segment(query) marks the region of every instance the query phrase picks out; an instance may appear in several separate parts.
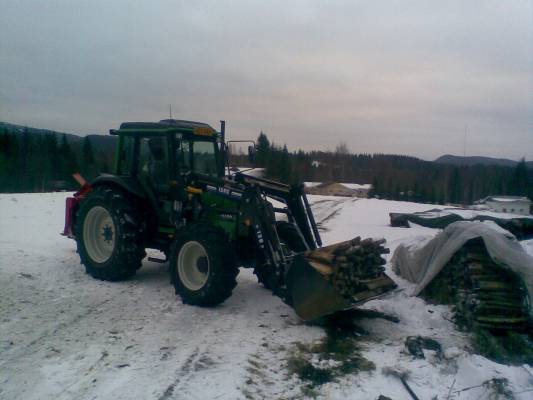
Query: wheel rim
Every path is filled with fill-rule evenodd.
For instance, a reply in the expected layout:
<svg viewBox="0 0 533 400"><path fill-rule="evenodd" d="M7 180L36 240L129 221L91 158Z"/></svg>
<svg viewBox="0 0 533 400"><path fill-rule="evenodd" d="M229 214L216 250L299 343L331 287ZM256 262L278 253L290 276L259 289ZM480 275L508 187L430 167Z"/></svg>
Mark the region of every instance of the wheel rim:
<svg viewBox="0 0 533 400"><path fill-rule="evenodd" d="M115 226L112 218L108 210L101 206L95 206L87 213L83 228L83 237L86 251L91 259L97 263L105 263L111 256L115 246Z"/></svg>
<svg viewBox="0 0 533 400"><path fill-rule="evenodd" d="M205 249L199 242L191 241L184 244L181 249L178 256L177 265L178 276L180 280L187 289L194 291L200 290L204 286L208 279L209 271L209 259Z"/></svg>

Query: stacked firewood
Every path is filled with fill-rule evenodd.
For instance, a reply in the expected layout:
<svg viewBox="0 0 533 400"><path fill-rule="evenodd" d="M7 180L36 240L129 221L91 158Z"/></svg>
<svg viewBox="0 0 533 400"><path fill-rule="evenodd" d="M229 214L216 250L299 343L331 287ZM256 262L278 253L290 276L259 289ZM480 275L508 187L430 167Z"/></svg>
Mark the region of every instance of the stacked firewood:
<svg viewBox="0 0 533 400"><path fill-rule="evenodd" d="M529 323L529 314L528 293L521 279L507 267L494 262L488 253L482 239L475 239L466 243L452 258L426 290L429 295L440 292L438 297L443 298L443 291L447 291L444 295L454 307L456 313L455 318L459 324L469 328L477 326L491 330L526 330Z"/></svg>
<svg viewBox="0 0 533 400"><path fill-rule="evenodd" d="M362 291L374 289L383 285L394 285L390 279L383 274L386 261L381 255L389 253L389 249L384 247L385 239L374 240L369 238L362 240L359 236L351 240L328 246L312 251L308 251L304 255L309 264L328 279L342 296L350 298Z"/></svg>

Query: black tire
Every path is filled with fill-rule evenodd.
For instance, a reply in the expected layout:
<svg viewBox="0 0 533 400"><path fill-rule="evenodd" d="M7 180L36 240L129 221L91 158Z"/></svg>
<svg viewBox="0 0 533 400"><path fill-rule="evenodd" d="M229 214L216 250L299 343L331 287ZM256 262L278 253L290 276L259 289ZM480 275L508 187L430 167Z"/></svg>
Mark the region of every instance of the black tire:
<svg viewBox="0 0 533 400"><path fill-rule="evenodd" d="M306 246L297 229L291 223L284 221L276 221L276 227L280 241L286 245L291 250L294 252L301 252L307 250ZM276 286L276 277L271 268L259 266L254 269L254 273L257 277L259 283L261 283L266 288L270 290L274 290Z"/></svg>
<svg viewBox="0 0 533 400"><path fill-rule="evenodd" d="M118 189L106 186L102 186L92 190L81 203L76 218L76 233L77 249L82 263L85 267L88 274L97 279L109 281L117 281L126 279L134 275L141 266L145 253L143 243L144 224L136 206L134 199ZM99 252L99 246L93 243L99 243L103 239L93 239L92 235L99 237L101 224L94 223L97 213L107 216L107 225L102 229L101 234L107 243L108 236L112 239L112 243L104 250Z"/></svg>
<svg viewBox="0 0 533 400"><path fill-rule="evenodd" d="M255 274L259 283L263 285L266 289L273 290L276 286L276 277L273 271L270 271L270 268L261 266L254 268L254 274Z"/></svg>
<svg viewBox="0 0 533 400"><path fill-rule="evenodd" d="M169 269L171 281L175 288L176 294L180 295L183 303L201 306L214 306L221 303L231 296L232 291L237 284L236 278L239 271L234 250L224 232L220 229L207 224L198 223L189 226L177 237L170 250L170 262ZM198 257L194 255L188 258L188 254L197 250L204 255ZM193 270L194 279L188 279L188 270ZM197 276L197 272L203 274Z"/></svg>

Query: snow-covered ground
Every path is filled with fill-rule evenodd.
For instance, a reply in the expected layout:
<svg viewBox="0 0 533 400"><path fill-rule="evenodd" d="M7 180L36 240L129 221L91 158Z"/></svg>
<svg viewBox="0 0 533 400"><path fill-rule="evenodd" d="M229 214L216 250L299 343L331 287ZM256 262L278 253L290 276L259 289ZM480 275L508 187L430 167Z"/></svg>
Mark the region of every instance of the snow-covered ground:
<svg viewBox="0 0 533 400"><path fill-rule="evenodd" d="M399 291L368 303L363 307L398 316L398 324L382 319L359 319L357 325L368 332L357 341L359 354L376 366L368 371L348 374L310 390L308 385L289 372L290 356L311 344L320 342L327 335L322 327L302 323L291 309L259 285L250 270L241 270L233 296L219 307L207 309L183 305L174 294L164 265L145 261L137 275L127 282L115 283L97 281L85 274L75 250L75 242L58 235L62 229L65 193L47 194L0 194L0 399L181 399L304 398L311 395L331 399L375 399L381 394L397 399L411 399L398 379L383 373L385 366L411 371L407 381L421 399L483 399L490 395L486 386L475 387L492 378L506 378L517 399L530 399L533 388L533 370L526 366L504 366L470 353L467 337L453 327L449 307L429 305L419 298L409 296L412 286L392 273L388 264L388 272L399 285ZM436 230L425 228L391 228L388 212L407 212L424 211L435 206L392 201L310 196L326 244L354 237L385 237L392 252L401 243L422 235L435 236ZM443 346L445 359L439 361L433 352L427 352L427 359L415 359L405 351L404 340L411 335L423 335L437 340ZM315 363L336 364L323 355ZM533 243L529 240L523 246L533 254Z"/></svg>

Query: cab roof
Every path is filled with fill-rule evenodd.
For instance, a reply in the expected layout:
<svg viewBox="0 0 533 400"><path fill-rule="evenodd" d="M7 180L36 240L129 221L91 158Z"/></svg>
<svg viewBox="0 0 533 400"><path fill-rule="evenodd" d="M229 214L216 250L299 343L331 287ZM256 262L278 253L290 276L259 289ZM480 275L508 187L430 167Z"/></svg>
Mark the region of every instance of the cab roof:
<svg viewBox="0 0 533 400"><path fill-rule="evenodd" d="M134 133L145 134L150 133L159 134L163 132L172 132L190 134L202 136L216 136L217 132L209 125L205 123L185 120L166 119L158 122L123 122L118 130L111 130L109 134L116 135L122 133L136 134Z"/></svg>

